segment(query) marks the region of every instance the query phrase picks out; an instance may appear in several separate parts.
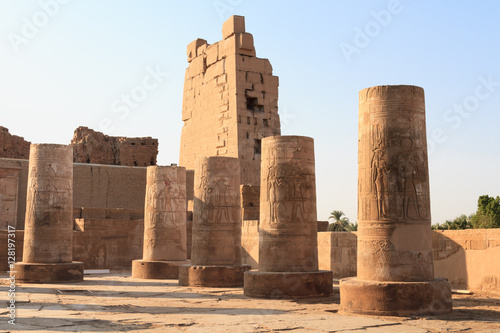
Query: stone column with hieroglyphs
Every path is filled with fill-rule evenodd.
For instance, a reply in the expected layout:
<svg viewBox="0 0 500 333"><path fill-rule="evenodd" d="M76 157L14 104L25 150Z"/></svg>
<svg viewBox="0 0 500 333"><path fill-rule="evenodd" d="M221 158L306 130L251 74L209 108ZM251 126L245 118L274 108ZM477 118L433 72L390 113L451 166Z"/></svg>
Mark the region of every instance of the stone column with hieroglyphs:
<svg viewBox="0 0 500 333"><path fill-rule="evenodd" d="M186 231L186 171L184 167L170 166L149 166L147 170L147 179L145 203L144 236L144 242L143 259L132 261L132 276L136 278L153 279L177 279L180 265L187 264Z"/></svg>
<svg viewBox="0 0 500 333"><path fill-rule="evenodd" d="M253 297L273 298L317 297L331 295L332 291L332 271L318 271L317 224L315 175L314 142L312 138L296 136L276 136L263 139L261 175L259 242L259 271L245 272L244 291L245 295Z"/></svg>
<svg viewBox="0 0 500 333"><path fill-rule="evenodd" d="M83 262L72 262L73 205L73 152L71 146L50 144L32 144L30 148L29 168L23 255L23 261L15 264L14 273L16 280L24 282L44 283L49 282L74 282L83 280Z"/></svg>
<svg viewBox="0 0 500 333"><path fill-rule="evenodd" d="M243 272L250 269L250 266L241 264L241 222L240 191L240 168L238 159L226 157L208 157L200 160L195 179L192 239L191 265L181 265L179 272L179 285L222 287L234 287L243 285Z"/></svg>
<svg viewBox="0 0 500 333"><path fill-rule="evenodd" d="M441 279L434 279L430 208L424 93L422 88L414 86L378 86L361 90L359 96L358 185L358 237L357 278L349 278L341 280L341 308L346 312L385 315L431 314L451 311L451 294L449 284Z"/></svg>

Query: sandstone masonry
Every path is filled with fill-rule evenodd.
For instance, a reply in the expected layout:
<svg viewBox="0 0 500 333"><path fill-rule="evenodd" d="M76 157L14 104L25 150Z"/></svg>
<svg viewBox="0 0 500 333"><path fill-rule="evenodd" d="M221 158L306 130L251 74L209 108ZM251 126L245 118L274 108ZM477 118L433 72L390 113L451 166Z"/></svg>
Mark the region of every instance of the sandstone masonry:
<svg viewBox="0 0 500 333"><path fill-rule="evenodd" d="M75 131L71 142L74 152L74 157L73 161L77 163L85 163L130 166L145 166L156 165L158 150L158 140L150 137L137 138L117 137L109 136L85 127L78 127Z"/></svg>
<svg viewBox="0 0 500 333"><path fill-rule="evenodd" d="M4 127L0 126L0 158L28 159L29 155L30 146L30 142L24 140L24 138L14 135L10 134L8 129Z"/></svg>
<svg viewBox="0 0 500 333"><path fill-rule="evenodd" d="M232 16L223 25L222 34L224 39L214 44L208 44L206 40L197 39L188 45L187 52L189 66L186 70L183 101L182 118L184 125L182 131L179 163L187 169L195 169L197 159L210 156L239 157L241 170L240 184L260 185L261 140L266 137L280 134L280 123L278 113L278 77L272 75L272 67L269 60L256 57L252 34L245 32L244 16Z"/></svg>

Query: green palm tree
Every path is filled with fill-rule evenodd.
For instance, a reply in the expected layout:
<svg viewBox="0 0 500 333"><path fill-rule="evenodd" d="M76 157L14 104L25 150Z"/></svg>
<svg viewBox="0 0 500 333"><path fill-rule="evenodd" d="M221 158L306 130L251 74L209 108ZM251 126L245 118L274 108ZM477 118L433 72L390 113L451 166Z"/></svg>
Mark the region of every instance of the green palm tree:
<svg viewBox="0 0 500 333"><path fill-rule="evenodd" d="M351 223L350 224L349 220L342 211L335 210L330 213L330 215L329 219L333 219L333 221L329 226L328 230L331 231L349 231Z"/></svg>

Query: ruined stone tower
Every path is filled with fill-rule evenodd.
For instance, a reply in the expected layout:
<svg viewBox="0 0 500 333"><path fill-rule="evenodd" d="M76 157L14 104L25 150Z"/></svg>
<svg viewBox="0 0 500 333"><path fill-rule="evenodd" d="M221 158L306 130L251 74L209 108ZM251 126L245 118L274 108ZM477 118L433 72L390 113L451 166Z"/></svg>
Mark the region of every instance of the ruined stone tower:
<svg viewBox="0 0 500 333"><path fill-rule="evenodd" d="M266 137L280 134L280 123L278 113L278 77L272 75L272 67L268 59L257 58L251 34L245 32L245 22L243 16L232 16L223 25L222 31L223 39L216 43L209 45L206 40L197 39L188 45L187 52L189 66L186 70L183 101L182 118L184 125L182 131L179 164L189 169L195 169L197 159L212 156L236 157L240 159L241 184L260 185L261 140Z"/></svg>

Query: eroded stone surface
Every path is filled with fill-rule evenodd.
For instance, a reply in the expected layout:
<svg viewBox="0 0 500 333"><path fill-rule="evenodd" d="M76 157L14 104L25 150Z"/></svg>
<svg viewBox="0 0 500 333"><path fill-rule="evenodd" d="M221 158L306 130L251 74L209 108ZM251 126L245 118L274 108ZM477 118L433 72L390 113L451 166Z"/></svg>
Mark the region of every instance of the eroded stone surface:
<svg viewBox="0 0 500 333"><path fill-rule="evenodd" d="M263 151L261 177L259 241L259 271L245 272L244 289L246 295L251 297L274 298L315 297L329 296L332 292L332 271L318 271L318 259L314 148L313 138L294 136L276 136L263 139Z"/></svg>
<svg viewBox="0 0 500 333"><path fill-rule="evenodd" d="M0 125L0 158L26 159L29 157L30 147L31 143L25 140L22 137L10 134L8 129Z"/></svg>
<svg viewBox="0 0 500 333"><path fill-rule="evenodd" d="M145 207L144 236L144 250L143 259L154 261L181 260L187 260L186 237L186 171L184 167L166 166L152 166L148 168Z"/></svg>
<svg viewBox="0 0 500 333"><path fill-rule="evenodd" d="M72 262L73 237L73 168L72 157L73 153L72 146L48 144L32 144L30 150L28 191L27 197L23 255L23 262L15 264L11 272L12 277L17 275L21 281L32 282L65 282L81 281L83 277L83 262Z"/></svg>
<svg viewBox="0 0 500 333"><path fill-rule="evenodd" d="M278 77L273 76L272 67L268 59L256 58L252 35L245 31L244 16L232 16L223 25L223 40L209 45L206 40L198 39L189 44L187 50L189 66L186 70L183 99L182 118L184 125L182 129L179 164L189 169L195 169L197 159L208 156L223 156L240 158L241 167L241 184L259 185L260 175L261 140L265 137L280 134L280 124L278 112Z"/></svg>
<svg viewBox="0 0 500 333"><path fill-rule="evenodd" d="M430 211L424 93L423 88L412 86L377 86L362 90L359 94L358 192L358 230L357 278L341 280L341 305L344 312L390 315L425 314L445 313L451 311L451 294L449 282L441 280L434 280Z"/></svg>
<svg viewBox="0 0 500 333"><path fill-rule="evenodd" d="M150 137L137 138L117 137L109 136L85 127L78 127L75 131L71 144L74 148L74 162L81 163L133 166L145 166L156 165L156 161L158 152L158 140Z"/></svg>
<svg viewBox="0 0 500 333"><path fill-rule="evenodd" d="M358 278L366 280L389 281L424 281L433 279L432 242L430 222L429 177L428 172L425 115L424 94L423 88L412 86L377 86L360 91L359 116L359 142L358 219L360 228L358 234ZM373 262L384 263L373 268Z"/></svg>
<svg viewBox="0 0 500 333"><path fill-rule="evenodd" d="M73 199L73 180L72 147L64 145L32 144L30 154L28 189L26 209L24 242L23 263L70 263L72 259Z"/></svg>
<svg viewBox="0 0 500 333"><path fill-rule="evenodd" d="M194 201L194 213L191 260L193 265L241 265L241 215L239 185L239 163L238 159L226 157L209 157L201 159L195 182Z"/></svg>
<svg viewBox="0 0 500 333"><path fill-rule="evenodd" d="M432 332L497 332L500 328L498 317L500 311L499 298L489 294L465 295L453 295L455 307L453 313L427 317L386 317L346 315L339 314L339 296L338 291L328 298L310 301L253 299L244 296L241 288L228 289L216 288L195 288L178 286L175 280L158 280L153 282L132 278L126 273L120 276L116 274L86 276L85 281L74 285L52 284L41 284L34 286L18 283L16 287L16 326L8 326L5 308L2 328L16 332L59 331L89 332L128 331L161 332L307 332L395 332L421 333ZM1 277L0 284L7 289L8 281ZM7 307L7 298L2 298L1 307Z"/></svg>
<svg viewBox="0 0 500 333"><path fill-rule="evenodd" d="M260 214L259 232L260 236L259 255L259 270L267 272L313 272L318 270L317 243L317 225L314 150L314 143L312 138L293 136L277 136L263 139L263 153L261 177Z"/></svg>

